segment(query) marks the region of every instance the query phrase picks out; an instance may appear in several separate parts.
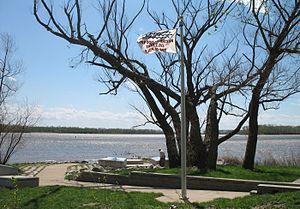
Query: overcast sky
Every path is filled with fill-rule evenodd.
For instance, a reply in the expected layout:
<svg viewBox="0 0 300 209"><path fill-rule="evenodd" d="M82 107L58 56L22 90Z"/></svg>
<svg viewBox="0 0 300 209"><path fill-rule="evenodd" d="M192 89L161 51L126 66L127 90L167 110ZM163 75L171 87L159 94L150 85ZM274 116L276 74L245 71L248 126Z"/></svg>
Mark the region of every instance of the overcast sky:
<svg viewBox="0 0 300 209"><path fill-rule="evenodd" d="M134 110L133 105L146 110L141 99L126 89L121 89L117 96L100 96L99 93L103 90L97 82L97 69L85 65L81 65L74 69L70 67L72 58L78 54L79 49L71 46L66 42L55 37L39 25L34 18L32 11L32 4L33 0L0 0L0 18L1 22L0 33L5 32L11 34L14 38L18 48L16 56L22 59L25 67L22 75L18 77L18 82L22 82L22 86L18 94L18 101L27 100L37 108L41 118L38 125L57 126L69 126L111 128L130 128L135 125L145 122L142 116ZM260 113L259 124L300 125L300 98L298 94L283 103L279 110ZM132 32L132 37L137 38L140 34L156 29L146 25L141 22L137 30ZM232 128L235 121L235 118L227 118L221 122L221 129L228 129ZM143 57L144 61L149 59L142 56L155 56L153 55L144 55L137 50L138 55ZM133 8L136 6L136 1L129 1ZM155 128L153 125L146 128ZM133 49L138 49L137 44ZM159 7L164 8L163 3Z"/></svg>

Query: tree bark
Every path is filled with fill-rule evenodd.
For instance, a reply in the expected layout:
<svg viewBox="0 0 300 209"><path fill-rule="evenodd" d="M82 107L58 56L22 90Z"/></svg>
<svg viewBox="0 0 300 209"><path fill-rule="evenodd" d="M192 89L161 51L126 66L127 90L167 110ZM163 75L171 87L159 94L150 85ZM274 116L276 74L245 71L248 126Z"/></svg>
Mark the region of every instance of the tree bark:
<svg viewBox="0 0 300 209"><path fill-rule="evenodd" d="M180 165L180 156L178 154L177 150L176 143L174 143L176 139L174 133L172 129L165 127L166 128L162 128L166 139L166 143L168 156L169 160L169 166L170 168L179 167Z"/></svg>
<svg viewBox="0 0 300 209"><path fill-rule="evenodd" d="M259 112L260 99L261 93L274 67L280 54L278 51L274 49L270 54L262 72L260 75L260 78L257 83L252 92L251 103L250 101L249 108L249 130L247 143L244 160L243 163L243 168L253 170L254 168L255 157L257 141L258 129L258 110Z"/></svg>
<svg viewBox="0 0 300 209"><path fill-rule="evenodd" d="M253 93L252 97L249 112L250 117L249 118L249 130L248 137L245 154L243 163L242 168L253 170L254 168L257 142L258 128L258 121L259 101L259 95Z"/></svg>
<svg viewBox="0 0 300 209"><path fill-rule="evenodd" d="M217 116L217 104L216 97L214 96L213 95L207 112L207 122L205 136L205 140L204 142L206 146L207 160L207 168L212 170L216 170L217 161L218 153L218 138L219 128Z"/></svg>
<svg viewBox="0 0 300 209"><path fill-rule="evenodd" d="M198 169L202 170L206 170L206 161L205 148L202 140L201 133L199 118L196 108L196 107L192 106L188 106L187 109L188 120L190 123L190 128L189 132L187 132L189 135L187 143L188 153L187 157L189 166L194 166L198 167Z"/></svg>

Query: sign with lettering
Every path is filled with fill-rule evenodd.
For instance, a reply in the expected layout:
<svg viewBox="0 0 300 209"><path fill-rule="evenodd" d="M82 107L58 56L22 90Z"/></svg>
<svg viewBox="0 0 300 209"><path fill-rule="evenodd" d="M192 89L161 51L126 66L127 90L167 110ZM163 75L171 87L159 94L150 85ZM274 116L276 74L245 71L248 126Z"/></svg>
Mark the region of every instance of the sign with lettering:
<svg viewBox="0 0 300 209"><path fill-rule="evenodd" d="M146 54L150 54L156 52L163 52L176 53L176 29L171 29L173 30L163 30L151 32L142 35L138 37L137 42L139 45L142 51Z"/></svg>

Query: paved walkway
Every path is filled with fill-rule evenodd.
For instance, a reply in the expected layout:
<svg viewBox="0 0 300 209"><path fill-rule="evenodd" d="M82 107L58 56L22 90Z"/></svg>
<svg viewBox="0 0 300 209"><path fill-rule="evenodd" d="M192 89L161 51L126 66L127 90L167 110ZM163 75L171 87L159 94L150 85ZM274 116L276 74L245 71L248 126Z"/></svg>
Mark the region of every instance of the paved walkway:
<svg viewBox="0 0 300 209"><path fill-rule="evenodd" d="M43 169L38 175L40 182L40 186L53 185L77 186L81 187L94 188L102 188L123 190L128 192L132 191L145 192L150 192L161 193L164 195L156 199L163 202L180 202L180 196L181 190L175 189L153 188L149 187L127 186L120 186L108 184L85 182L69 181L64 179L65 173L68 167L76 164L53 164L55 165L50 165ZM249 193L243 192L214 191L208 190L187 190L187 196L189 197L189 201L194 202L204 202L212 200L216 198L228 198L232 199L237 197L241 197L249 195Z"/></svg>
<svg viewBox="0 0 300 209"><path fill-rule="evenodd" d="M296 180L292 183L300 184L300 178Z"/></svg>

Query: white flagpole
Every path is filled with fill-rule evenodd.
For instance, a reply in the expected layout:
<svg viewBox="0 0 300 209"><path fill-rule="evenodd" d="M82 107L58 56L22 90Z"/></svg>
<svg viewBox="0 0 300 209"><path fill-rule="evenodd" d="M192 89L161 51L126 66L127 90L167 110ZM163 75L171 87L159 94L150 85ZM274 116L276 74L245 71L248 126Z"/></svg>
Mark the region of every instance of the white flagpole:
<svg viewBox="0 0 300 209"><path fill-rule="evenodd" d="M179 20L180 32L180 53L181 73L181 196L182 200L186 201L188 199L187 196L187 190L186 169L186 118L185 97L185 86L184 67L184 63L183 42L183 16L180 16Z"/></svg>

